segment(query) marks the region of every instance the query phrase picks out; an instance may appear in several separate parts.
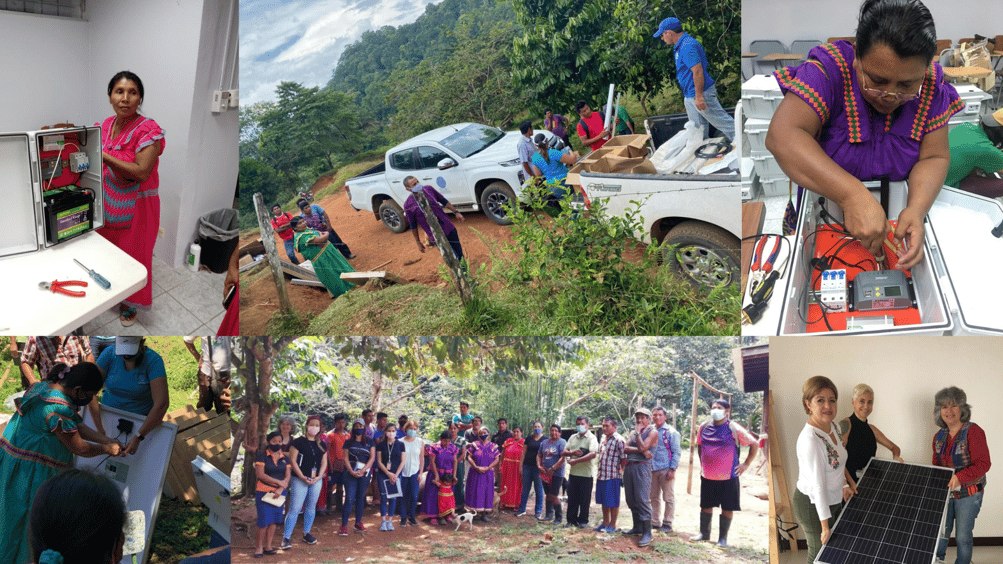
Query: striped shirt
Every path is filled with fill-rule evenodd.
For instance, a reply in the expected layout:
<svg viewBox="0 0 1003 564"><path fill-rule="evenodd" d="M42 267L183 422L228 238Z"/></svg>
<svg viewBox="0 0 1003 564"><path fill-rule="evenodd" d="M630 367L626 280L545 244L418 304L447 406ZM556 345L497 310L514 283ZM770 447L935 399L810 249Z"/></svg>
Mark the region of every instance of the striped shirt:
<svg viewBox="0 0 1003 564"><path fill-rule="evenodd" d="M87 338L77 336L55 337L33 337L29 337L21 356L20 362L39 368L40 380L45 380L53 367L59 363L64 363L69 366L73 366L85 360L92 353Z"/></svg>
<svg viewBox="0 0 1003 564"><path fill-rule="evenodd" d="M610 436L604 435L599 451L598 474L597 480L622 479L622 462L624 459L625 440L622 436L615 432Z"/></svg>

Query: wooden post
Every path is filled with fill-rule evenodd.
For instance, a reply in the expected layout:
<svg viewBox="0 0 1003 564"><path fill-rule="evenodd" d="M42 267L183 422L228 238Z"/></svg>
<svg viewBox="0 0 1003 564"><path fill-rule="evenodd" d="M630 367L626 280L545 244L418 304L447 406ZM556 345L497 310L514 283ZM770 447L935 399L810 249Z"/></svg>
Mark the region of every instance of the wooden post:
<svg viewBox="0 0 1003 564"><path fill-rule="evenodd" d="M264 207L262 193L254 193L253 199L261 236L279 298L281 311L285 316L293 313L291 302L286 289L284 276L273 233L268 216L268 210Z"/></svg>
<svg viewBox="0 0 1003 564"><path fill-rule="evenodd" d="M678 430L676 426L676 413L677 405L674 401L672 404L672 410L671 414L672 418L672 424L671 422L672 427L677 429Z"/></svg>
<svg viewBox="0 0 1003 564"><path fill-rule="evenodd" d="M455 254L445 235L439 222L423 192L412 193L425 216L426 220L434 235L436 245L446 264L453 273L462 302L467 305L472 299L471 283L466 272L461 267L460 261Z"/></svg>

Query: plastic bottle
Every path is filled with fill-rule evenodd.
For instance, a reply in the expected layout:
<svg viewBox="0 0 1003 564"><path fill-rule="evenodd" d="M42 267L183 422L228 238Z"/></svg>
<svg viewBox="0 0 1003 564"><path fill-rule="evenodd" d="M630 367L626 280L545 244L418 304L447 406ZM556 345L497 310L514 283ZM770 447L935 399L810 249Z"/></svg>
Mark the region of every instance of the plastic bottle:
<svg viewBox="0 0 1003 564"><path fill-rule="evenodd" d="M200 261L201 247L196 240L191 245L189 254L186 262L189 269L193 272L197 272L200 267Z"/></svg>

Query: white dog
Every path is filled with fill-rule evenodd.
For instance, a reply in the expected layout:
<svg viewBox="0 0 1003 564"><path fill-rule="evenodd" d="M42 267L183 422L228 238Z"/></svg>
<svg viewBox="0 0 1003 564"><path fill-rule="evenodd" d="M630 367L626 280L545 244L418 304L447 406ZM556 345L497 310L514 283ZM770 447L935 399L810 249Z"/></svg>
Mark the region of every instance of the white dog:
<svg viewBox="0 0 1003 564"><path fill-rule="evenodd" d="M473 520L477 515L476 511L469 511L462 514L457 515L457 526L455 530L458 531L463 522L468 522L470 526L470 530L472 530Z"/></svg>

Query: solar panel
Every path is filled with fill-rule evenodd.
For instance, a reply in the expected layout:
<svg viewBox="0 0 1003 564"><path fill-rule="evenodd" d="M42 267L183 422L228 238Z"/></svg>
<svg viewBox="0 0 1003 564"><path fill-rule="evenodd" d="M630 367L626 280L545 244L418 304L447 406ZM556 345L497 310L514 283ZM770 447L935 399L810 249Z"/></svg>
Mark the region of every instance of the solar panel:
<svg viewBox="0 0 1003 564"><path fill-rule="evenodd" d="M872 457L856 487L858 492L844 507L827 542L814 561L820 564L929 564L933 562L938 539L944 520L949 492L948 485L953 475L953 469L931 466L900 463Z"/></svg>

